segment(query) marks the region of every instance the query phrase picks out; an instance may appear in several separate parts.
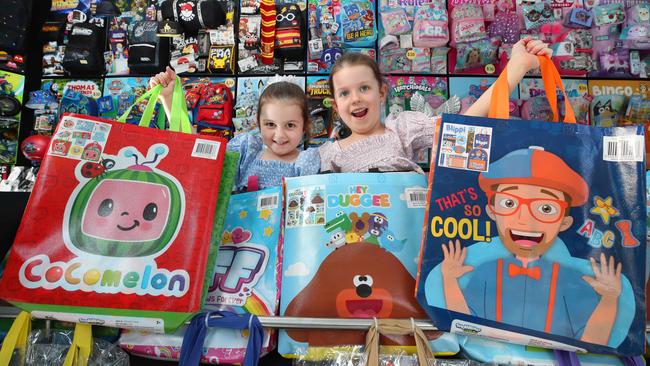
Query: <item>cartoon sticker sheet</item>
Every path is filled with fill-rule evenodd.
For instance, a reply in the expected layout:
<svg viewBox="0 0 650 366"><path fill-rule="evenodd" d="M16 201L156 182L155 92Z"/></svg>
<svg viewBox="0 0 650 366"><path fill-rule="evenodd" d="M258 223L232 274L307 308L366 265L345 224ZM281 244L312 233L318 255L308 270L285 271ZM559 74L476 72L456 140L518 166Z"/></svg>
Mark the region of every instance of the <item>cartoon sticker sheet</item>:
<svg viewBox="0 0 650 366"><path fill-rule="evenodd" d="M10 117L0 121L0 164L15 164L18 148L18 138L21 115L19 111L15 116ZM0 87L2 95L7 95L14 98L22 104L24 89L25 76L4 71L0 71Z"/></svg>
<svg viewBox="0 0 650 366"><path fill-rule="evenodd" d="M223 310L242 314L251 313L260 316L273 316L277 314L279 301L281 237L282 205L282 189L279 187L253 192L244 193L231 196L223 234L216 261L214 275L205 301L204 310ZM241 363L244 359L248 338L247 331L213 328L208 331L204 344L202 362L219 363ZM120 337L120 344L137 355L161 357L172 360L179 360L185 327L172 335L162 336L152 334L142 335L137 332L128 332ZM269 352L275 345L274 331L265 331L263 343L263 353Z"/></svg>
<svg viewBox="0 0 650 366"><path fill-rule="evenodd" d="M413 297L414 284L425 203L426 177L413 173L391 173L369 174L334 174L286 179L285 234L283 258L282 290L280 315L288 316L359 318L416 318L425 316ZM289 330L280 332L279 349L280 354L293 354L306 347L327 347L344 344L365 344L365 332ZM448 334L433 333L431 345L436 353L454 354L459 348L454 338ZM401 336L391 338L394 344L413 345L413 339Z"/></svg>
<svg viewBox="0 0 650 366"><path fill-rule="evenodd" d="M643 134L640 126L611 129L598 129L590 126L528 121L505 121L455 115L444 115L438 146L444 146L445 131L463 126L476 129L492 128L488 165L484 171L456 169L440 163L443 150L437 151L428 211L417 293L418 300L439 328L466 335L477 335L533 346L623 355L642 355L644 331L646 239L645 212L638 209L645 201Z"/></svg>
<svg viewBox="0 0 650 366"><path fill-rule="evenodd" d="M59 156L73 159L82 160L98 163L100 160L110 133L111 125L107 123L86 120L72 117L62 119L59 127L53 137L48 154L55 156Z"/></svg>

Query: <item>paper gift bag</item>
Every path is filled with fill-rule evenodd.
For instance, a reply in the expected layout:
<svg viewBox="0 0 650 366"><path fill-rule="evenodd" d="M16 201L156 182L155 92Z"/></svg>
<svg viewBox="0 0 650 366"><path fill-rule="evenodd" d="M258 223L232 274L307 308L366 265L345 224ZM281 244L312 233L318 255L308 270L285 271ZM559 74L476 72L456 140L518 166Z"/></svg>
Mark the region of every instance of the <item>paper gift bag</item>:
<svg viewBox="0 0 650 366"><path fill-rule="evenodd" d="M406 318L425 319L426 315L418 305L414 296L414 280L425 205L426 177L416 173L372 173L356 174L346 173L287 178L285 185L285 233L280 315L287 316L331 318ZM297 354L309 346L314 357L324 356L328 348L340 345L365 345L365 332L344 330L318 330L294 329L280 332L279 349L280 354ZM459 349L454 336L440 332L427 332L434 352L441 354L453 354ZM406 347L401 350L415 351L415 342L412 336L382 336L381 345Z"/></svg>
<svg viewBox="0 0 650 366"><path fill-rule="evenodd" d="M66 115L59 123L41 168L13 246L0 286L0 297L39 317L161 332L173 330L200 308L208 264L208 260L226 140L148 128L78 115ZM176 112L170 119L171 130L190 131L186 114ZM159 87L148 94L155 101ZM152 102L144 113L153 113Z"/></svg>
<svg viewBox="0 0 650 366"><path fill-rule="evenodd" d="M642 354L645 325L644 273L646 252L644 136L642 127L603 128L565 123L507 120L507 78L503 72L493 95L489 118L443 115L430 176L429 194L417 290L418 300L438 328L461 334L483 336L531 346L632 356ZM557 121L556 85L563 89L559 75L547 58L540 58L546 93ZM566 122L576 122L565 95L567 114ZM490 137L477 139L478 130Z"/></svg>

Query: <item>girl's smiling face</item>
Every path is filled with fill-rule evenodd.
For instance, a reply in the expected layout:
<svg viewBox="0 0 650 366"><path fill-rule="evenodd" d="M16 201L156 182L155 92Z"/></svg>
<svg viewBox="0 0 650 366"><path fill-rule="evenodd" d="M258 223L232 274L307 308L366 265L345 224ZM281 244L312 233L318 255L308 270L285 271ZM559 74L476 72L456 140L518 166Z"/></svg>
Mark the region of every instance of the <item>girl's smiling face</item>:
<svg viewBox="0 0 650 366"><path fill-rule="evenodd" d="M385 100L387 93L387 85L379 82L375 76L372 69L365 65L346 65L335 72L332 78L334 90L334 107L341 118L354 134L361 135L372 135L378 132L382 131L380 119L381 103Z"/></svg>

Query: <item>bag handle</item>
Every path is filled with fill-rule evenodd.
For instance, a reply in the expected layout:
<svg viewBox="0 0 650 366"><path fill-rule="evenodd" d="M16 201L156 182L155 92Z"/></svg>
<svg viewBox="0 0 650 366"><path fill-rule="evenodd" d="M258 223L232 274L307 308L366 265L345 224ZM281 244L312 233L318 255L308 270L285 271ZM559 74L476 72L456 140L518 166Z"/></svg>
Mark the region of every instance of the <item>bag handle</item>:
<svg viewBox="0 0 650 366"><path fill-rule="evenodd" d="M365 358L366 366L379 365L379 342L380 334L403 335L413 334L415 339L418 362L419 366L428 366L431 359L435 364L435 357L428 343L425 335L421 328L416 325L414 319L375 319L375 323L370 328L366 337Z"/></svg>
<svg viewBox="0 0 650 366"><path fill-rule="evenodd" d="M12 356L15 350L19 350L19 359L22 365L23 360L24 360L28 337L31 331L31 316L28 312L22 311L13 322L2 344L2 348L0 350L0 366L8 366L12 360Z"/></svg>
<svg viewBox="0 0 650 366"><path fill-rule="evenodd" d="M559 114L557 104L557 96L556 91L558 86L564 96L565 110L565 115L564 122L569 123L576 123L575 115L567 96L558 71L553 63L548 56L537 56L539 60L542 77L547 98L552 109L555 121L559 121ZM509 119L508 97L510 93L509 91L507 75L507 69L505 69L494 83L488 116L490 118Z"/></svg>
<svg viewBox="0 0 650 366"><path fill-rule="evenodd" d="M180 79L177 75L175 82L172 98L171 109L171 116L169 116L169 130L175 132L192 133L192 129L189 121L189 117ZM147 104L139 123L140 127L148 127L154 111L157 99L162 89L162 85L157 85L140 96L116 121L125 123L133 107L145 100L148 100ZM163 129L165 126L158 125L158 128Z"/></svg>
<svg viewBox="0 0 650 366"><path fill-rule="evenodd" d="M74 335L72 343L64 361L63 366L87 366L89 358L92 352L93 341L92 336L92 325L77 323L75 326Z"/></svg>

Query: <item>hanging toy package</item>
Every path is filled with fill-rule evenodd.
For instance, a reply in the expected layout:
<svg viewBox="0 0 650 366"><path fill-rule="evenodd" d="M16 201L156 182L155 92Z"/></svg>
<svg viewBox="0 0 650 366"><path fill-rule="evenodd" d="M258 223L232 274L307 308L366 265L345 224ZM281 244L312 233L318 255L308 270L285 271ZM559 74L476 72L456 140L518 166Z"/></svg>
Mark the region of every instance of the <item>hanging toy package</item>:
<svg viewBox="0 0 650 366"><path fill-rule="evenodd" d="M399 2L391 0L385 0L380 3L379 42L380 56L379 65L383 73L415 73L422 74L446 72L446 57L439 57L440 53L436 48L443 48L449 40L448 21L447 11L444 2L437 0L429 3L421 4L410 2Z"/></svg>
<svg viewBox="0 0 650 366"><path fill-rule="evenodd" d="M309 10L308 25L309 33L308 56L308 73L328 73L335 62L346 52L363 52L376 59L376 53L374 48L377 37L375 10L375 0L352 0L336 1L328 0L322 1L310 0L308 6Z"/></svg>

